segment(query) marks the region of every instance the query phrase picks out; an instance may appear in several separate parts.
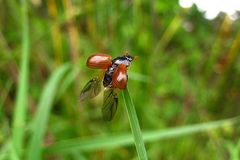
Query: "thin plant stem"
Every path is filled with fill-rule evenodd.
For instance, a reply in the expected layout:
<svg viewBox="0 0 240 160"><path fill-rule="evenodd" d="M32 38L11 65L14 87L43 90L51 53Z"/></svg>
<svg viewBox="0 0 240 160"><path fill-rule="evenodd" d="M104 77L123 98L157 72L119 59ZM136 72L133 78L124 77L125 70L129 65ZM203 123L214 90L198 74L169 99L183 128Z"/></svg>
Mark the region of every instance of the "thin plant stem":
<svg viewBox="0 0 240 160"><path fill-rule="evenodd" d="M137 116L136 111L134 105L127 88L123 91L123 96L128 115L131 128L134 140L134 141L138 155L139 159L143 160L147 160L147 154L144 143L140 127Z"/></svg>
<svg viewBox="0 0 240 160"><path fill-rule="evenodd" d="M101 149L107 150L124 146L131 146L134 142L133 138L130 133L127 133L119 135L110 135L102 137L96 136L97 137L83 138L67 139L56 142L44 148L44 154L61 153L70 153L73 151L93 151ZM191 135L202 133L202 134L214 131L218 129L233 128L240 124L240 117L234 117L232 118L224 119L220 120L201 123L182 126L172 128L152 130L153 131L147 131L143 132L143 139L145 143L150 143L165 140L178 138L186 136L193 136Z"/></svg>
<svg viewBox="0 0 240 160"><path fill-rule="evenodd" d="M22 49L21 66L19 76L19 82L16 101L14 114L13 121L13 127L12 131L13 141L13 146L18 156L21 157L22 150L23 146L25 120L26 116L27 106L27 96L28 84L29 64L29 37L28 16L28 4L27 6L28 1L24 0L22 0L21 3L21 10L22 30Z"/></svg>

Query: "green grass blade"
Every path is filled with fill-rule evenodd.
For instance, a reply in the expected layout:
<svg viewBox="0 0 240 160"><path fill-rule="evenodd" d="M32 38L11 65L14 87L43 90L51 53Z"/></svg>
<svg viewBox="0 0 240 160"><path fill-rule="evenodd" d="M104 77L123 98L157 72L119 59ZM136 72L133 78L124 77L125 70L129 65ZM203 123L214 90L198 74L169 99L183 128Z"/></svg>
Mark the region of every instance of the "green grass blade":
<svg viewBox="0 0 240 160"><path fill-rule="evenodd" d="M140 127L137 116L134 105L128 91L128 88L126 88L123 92L123 94L124 100L128 115L131 128L132 131L135 144L139 159L145 160L149 158L147 158L147 153L145 147Z"/></svg>
<svg viewBox="0 0 240 160"><path fill-rule="evenodd" d="M91 151L99 149L111 149L123 146L128 146L133 144L134 142L133 137L129 134L123 134L118 136L114 135L110 135L106 137L98 137L86 139L75 139L63 140L49 146L44 149L45 154L46 153L65 152L71 152L75 150L87 151ZM197 124L179 127L176 127L168 129L163 130L163 129L153 131L145 132L144 131L143 136L144 142L155 142L158 140L165 140L171 138L175 138L187 135L189 135L201 132L206 132L212 130L231 126L235 124L240 123L240 117L234 117L236 118L231 118L223 120L216 121Z"/></svg>
<svg viewBox="0 0 240 160"><path fill-rule="evenodd" d="M79 75L79 69L75 68L71 68L71 71L67 74L62 83L61 88L59 88L58 95L57 94L57 99L61 97L61 96L65 94L66 91L72 83L76 80L78 75Z"/></svg>
<svg viewBox="0 0 240 160"><path fill-rule="evenodd" d="M163 139L173 138L186 135L197 133L199 132L211 130L223 127L226 127L240 122L240 117L234 117L236 118L231 118L223 120L216 121L199 124L192 125L180 127L172 128L173 129L162 130L147 132L144 135L144 141L149 141L151 142L156 140Z"/></svg>
<svg viewBox="0 0 240 160"><path fill-rule="evenodd" d="M29 60L29 38L28 17L28 9L27 2L26 0L22 0L21 3L21 9L22 29L22 49L21 66L19 76L19 83L18 85L19 87L17 91L17 95L14 114L13 121L12 135L13 137L13 144L12 144L16 151L20 158L21 156L21 151L23 147L24 131L25 121L27 106L27 92L28 88Z"/></svg>
<svg viewBox="0 0 240 160"><path fill-rule="evenodd" d="M65 65L61 67L58 70L52 74L44 89L38 106L38 109L35 116L33 121L32 136L30 140L29 148L27 158L29 160L36 160L41 159L41 151L43 139L47 124L48 119L50 112L50 110L58 88L60 84L60 81L66 72L69 67L69 65Z"/></svg>
<svg viewBox="0 0 240 160"><path fill-rule="evenodd" d="M8 157L10 155L8 155L5 157L3 158L14 160L20 160L21 159L16 152L15 148L11 142L9 146L10 147L11 155L10 153L11 157L12 158Z"/></svg>
<svg viewBox="0 0 240 160"><path fill-rule="evenodd" d="M93 151L99 149L105 149L116 148L122 146L130 145L134 143L133 138L131 134L125 134L117 136L98 137L86 139L80 139L82 138L76 139L63 140L55 143L45 148L44 151L46 153L64 152L69 153L75 150L88 151Z"/></svg>

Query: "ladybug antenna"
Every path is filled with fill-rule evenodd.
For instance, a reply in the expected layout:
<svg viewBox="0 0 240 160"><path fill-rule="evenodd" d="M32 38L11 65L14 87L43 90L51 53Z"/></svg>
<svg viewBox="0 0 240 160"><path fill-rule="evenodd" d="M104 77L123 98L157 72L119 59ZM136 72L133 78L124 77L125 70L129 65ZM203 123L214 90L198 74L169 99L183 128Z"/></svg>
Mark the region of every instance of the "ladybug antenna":
<svg viewBox="0 0 240 160"><path fill-rule="evenodd" d="M139 57L140 56L135 56L134 55L133 60L137 60Z"/></svg>
<svg viewBox="0 0 240 160"><path fill-rule="evenodd" d="M138 56L131 56L128 51L125 51L124 54L124 56L128 58L130 60L128 61L132 61L135 60L139 58Z"/></svg>
<svg viewBox="0 0 240 160"><path fill-rule="evenodd" d="M128 56L129 54L128 50L127 52L126 50L124 53L125 56Z"/></svg>

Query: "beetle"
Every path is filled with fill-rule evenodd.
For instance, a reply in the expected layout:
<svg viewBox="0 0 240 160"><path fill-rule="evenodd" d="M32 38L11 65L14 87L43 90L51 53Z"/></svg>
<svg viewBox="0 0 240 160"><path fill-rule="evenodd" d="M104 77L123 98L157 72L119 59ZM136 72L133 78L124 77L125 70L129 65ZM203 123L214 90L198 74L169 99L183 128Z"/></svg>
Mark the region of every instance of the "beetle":
<svg viewBox="0 0 240 160"><path fill-rule="evenodd" d="M126 52L124 55L116 57L113 60L111 55L100 53L91 55L87 60L86 64L88 68L95 69L100 69L102 70L104 75L102 76L95 77L92 79L85 85L80 94L80 100L82 101L89 98L93 98L95 97L100 93L101 89L101 82L102 82L104 89L103 103L102 110L103 119L107 121L111 121L113 118L116 112L118 104L118 97L117 90L119 89L123 90L126 88L128 79L127 70L133 60L136 59L136 56L134 57L130 55Z"/></svg>

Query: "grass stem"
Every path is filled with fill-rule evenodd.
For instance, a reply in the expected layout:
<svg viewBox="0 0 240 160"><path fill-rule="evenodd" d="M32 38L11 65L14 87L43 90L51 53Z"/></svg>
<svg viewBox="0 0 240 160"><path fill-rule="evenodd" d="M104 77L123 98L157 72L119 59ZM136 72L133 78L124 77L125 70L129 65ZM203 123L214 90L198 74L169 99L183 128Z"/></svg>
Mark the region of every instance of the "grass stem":
<svg viewBox="0 0 240 160"><path fill-rule="evenodd" d="M28 8L27 3L29 3L25 0L21 0L21 10L22 30L22 49L21 66L19 76L19 81L16 101L14 114L13 121L13 127L12 131L13 141L13 146L19 156L20 158L21 156L21 151L23 147L24 131L25 131L24 126L25 128L25 120L27 108L27 92L28 88L29 60L29 38L28 17Z"/></svg>
<svg viewBox="0 0 240 160"><path fill-rule="evenodd" d="M70 153L73 151L93 151L101 149L107 150L124 146L128 146L133 145L134 141L130 133L126 133L119 135L110 135L102 137L99 136L87 138L78 138L62 140L48 146L44 148L45 154L60 153ZM231 118L215 121L201 123L182 126L178 127L148 131L143 132L143 139L145 143L152 143L158 141L178 138L186 136L191 136L198 133L207 133L212 131L216 131L217 129L234 128L240 123L240 117Z"/></svg>
<svg viewBox="0 0 240 160"><path fill-rule="evenodd" d="M134 105L127 88L123 91L123 96L128 115L131 128L135 144L139 159L143 160L147 160L147 154L144 143L140 127L137 116Z"/></svg>
<svg viewBox="0 0 240 160"><path fill-rule="evenodd" d="M41 96L35 116L32 123L33 125L32 131L32 135L30 139L27 157L28 160L38 160L43 158L41 156L42 152L41 147L43 143L44 139L44 137L47 127L48 120L54 100L59 88L61 80L66 72L69 68L69 64L65 64L57 69L52 75L45 86Z"/></svg>

